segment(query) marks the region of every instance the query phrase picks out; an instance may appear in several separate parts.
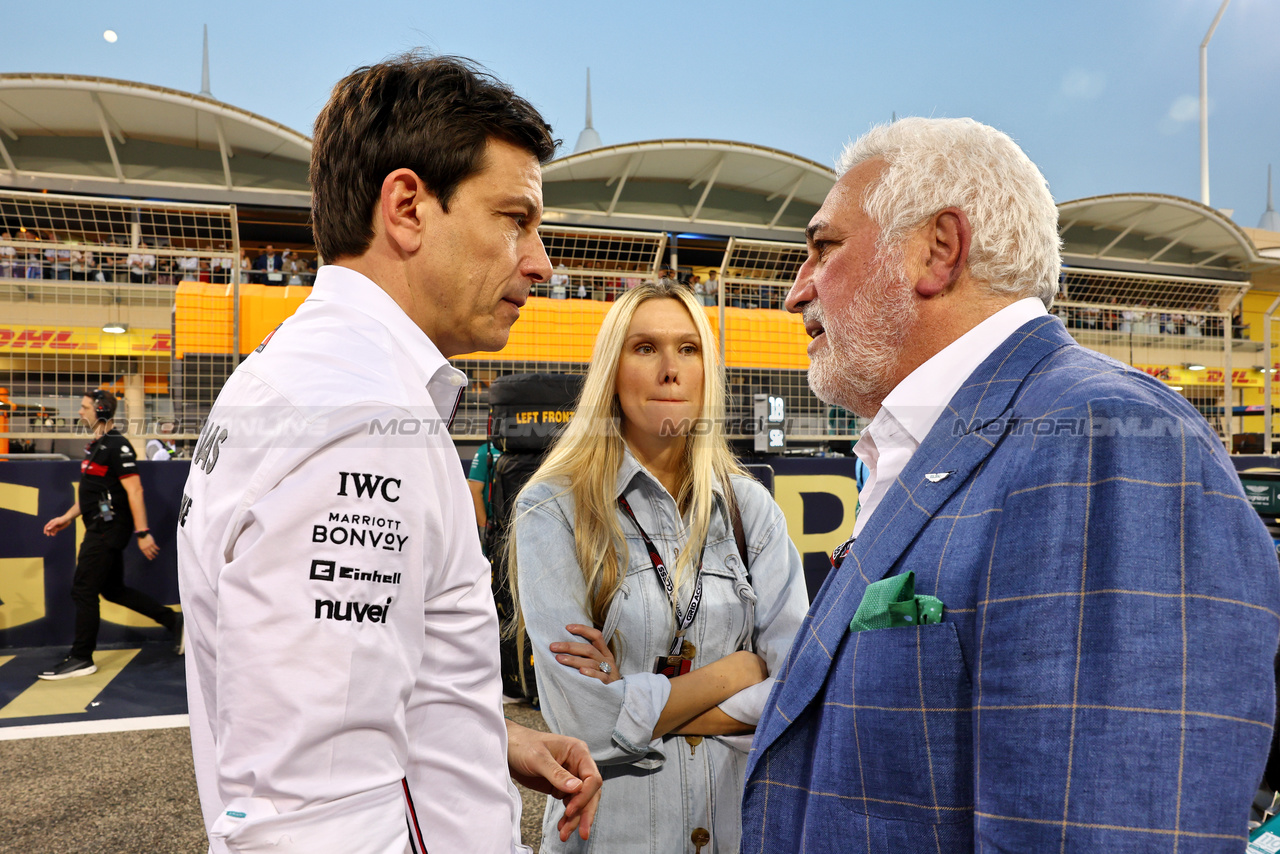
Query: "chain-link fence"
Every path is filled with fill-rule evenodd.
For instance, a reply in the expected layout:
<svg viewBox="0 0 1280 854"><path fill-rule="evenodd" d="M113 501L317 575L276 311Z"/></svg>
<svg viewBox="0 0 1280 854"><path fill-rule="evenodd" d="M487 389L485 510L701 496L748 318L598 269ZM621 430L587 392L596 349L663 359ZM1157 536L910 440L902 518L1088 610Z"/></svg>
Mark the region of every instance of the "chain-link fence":
<svg viewBox="0 0 1280 854"><path fill-rule="evenodd" d="M239 245L234 207L131 201L7 191L0 193L0 442L10 445L0 451L76 454L84 433L76 418L81 395L90 388L112 389L121 400L116 421L137 443L152 437L174 438L199 433L198 420L183 416L184 404L193 397L213 399L229 371L188 370L175 350L175 309L177 293L186 286L205 287L230 294L237 287Z"/></svg>
<svg viewBox="0 0 1280 854"><path fill-rule="evenodd" d="M1177 277L1067 267L1063 273L1059 298L1052 309L1079 343L1155 376L1188 399L1227 443L1240 428L1238 409L1243 388L1255 385L1261 388L1265 374L1262 363L1268 362L1263 343L1248 337L1237 312L1242 297L1249 286L1248 280Z"/></svg>
<svg viewBox="0 0 1280 854"><path fill-rule="evenodd" d="M134 438L194 439L218 392L238 361L307 298L309 287L242 284L235 207L112 200L16 192L0 192L0 443L9 440L14 451L74 453L82 434L75 423L79 397L87 388L113 388L122 399L121 418ZM1148 372L1183 393L1227 440L1241 428L1236 413L1242 389L1265 386L1271 361L1263 342L1249 339L1234 313L1249 282L1242 279L1183 278L1067 267L1055 311L1080 343ZM486 433L488 384L501 375L536 371L585 372L601 321L616 297L659 272L668 246L666 233L546 225L540 230L553 266L552 279L536 287L503 352L464 355L456 362L473 378L454 424L455 439L476 441ZM808 443L848 442L858 436L865 422L817 400L807 386L807 338L800 318L784 311L783 300L807 254L804 244L734 238L728 239L715 288L701 288L708 315L721 341L728 373L730 434L741 437L752 433L753 396L765 393L785 400L788 439Z"/></svg>
<svg viewBox="0 0 1280 854"><path fill-rule="evenodd" d="M1275 441L1275 433L1276 425L1273 408L1277 402L1277 392L1275 385L1280 364L1274 358L1273 345L1280 341L1280 295L1274 299L1263 313L1261 321L1262 325L1264 386L1261 398L1262 416L1260 425L1262 434L1261 453L1271 455L1280 449L1280 444Z"/></svg>

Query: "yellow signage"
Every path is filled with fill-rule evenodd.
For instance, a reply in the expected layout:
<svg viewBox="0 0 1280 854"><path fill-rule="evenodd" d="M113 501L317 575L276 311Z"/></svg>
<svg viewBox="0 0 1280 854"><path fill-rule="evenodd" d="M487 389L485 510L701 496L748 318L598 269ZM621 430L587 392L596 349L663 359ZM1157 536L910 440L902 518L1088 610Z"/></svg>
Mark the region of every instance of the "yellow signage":
<svg viewBox="0 0 1280 854"><path fill-rule="evenodd" d="M167 329L136 328L120 334L106 333L102 329L93 327L15 326L0 326L0 352L18 354L71 352L110 356L133 355L169 356L171 351L172 335Z"/></svg>
<svg viewBox="0 0 1280 854"><path fill-rule="evenodd" d="M1222 368L1207 368L1194 371L1181 366L1135 365L1134 367L1168 384L1183 386L1222 386L1226 377ZM1232 386L1238 388L1265 388L1264 375L1256 369L1232 369ZM1273 384L1280 383L1280 378L1273 372L1270 379Z"/></svg>

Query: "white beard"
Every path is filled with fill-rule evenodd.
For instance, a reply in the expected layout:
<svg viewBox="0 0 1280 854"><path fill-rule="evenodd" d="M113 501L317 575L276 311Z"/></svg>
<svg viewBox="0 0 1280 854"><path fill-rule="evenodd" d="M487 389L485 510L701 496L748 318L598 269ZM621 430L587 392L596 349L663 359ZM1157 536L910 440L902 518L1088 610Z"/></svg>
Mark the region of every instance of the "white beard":
<svg viewBox="0 0 1280 854"><path fill-rule="evenodd" d="M810 388L819 399L842 407L864 418L874 417L883 399L891 390L901 355L918 319L910 283L902 269L901 259L884 257L889 253L878 253L875 276L856 290L856 295L838 311L828 315L816 299L805 306L803 315L806 323L818 322L825 331L825 345L812 356L808 376Z"/></svg>

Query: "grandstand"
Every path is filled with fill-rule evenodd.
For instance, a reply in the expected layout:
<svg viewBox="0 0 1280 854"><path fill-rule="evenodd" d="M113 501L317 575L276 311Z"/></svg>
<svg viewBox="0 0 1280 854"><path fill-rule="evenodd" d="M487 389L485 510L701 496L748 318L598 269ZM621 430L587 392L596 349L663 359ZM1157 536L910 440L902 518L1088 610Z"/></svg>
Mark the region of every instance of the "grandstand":
<svg viewBox="0 0 1280 854"><path fill-rule="evenodd" d="M139 441L156 434L191 441L227 374L309 294L307 265L252 282L242 264L268 244L314 259L307 221L309 139L276 123L208 97L122 81L51 75L0 75L0 406L0 441L15 451L77 454L74 395L94 385L120 392L131 434ZM790 445L845 446L859 434L859 421L816 400L805 383L807 337L799 320L782 309L782 301L804 258L803 229L836 179L831 169L787 152L736 142L677 139L591 147L553 161L543 170L546 211L542 236L565 289L537 288L502 353L467 355L456 361L473 379L454 425L455 439L476 441L484 432L487 385L502 374L535 370L579 371L585 368L600 319L616 295L669 265L683 275L717 273L721 283L709 315L726 355L731 393L730 434L751 434L752 395L765 392L786 399ZM1280 290L1280 234L1238 227L1217 211L1178 197L1130 194L1075 200L1059 205L1065 257L1057 313L1080 343L1144 370L1185 394L1228 442L1238 434L1269 434L1270 390L1277 364L1270 341Z"/></svg>

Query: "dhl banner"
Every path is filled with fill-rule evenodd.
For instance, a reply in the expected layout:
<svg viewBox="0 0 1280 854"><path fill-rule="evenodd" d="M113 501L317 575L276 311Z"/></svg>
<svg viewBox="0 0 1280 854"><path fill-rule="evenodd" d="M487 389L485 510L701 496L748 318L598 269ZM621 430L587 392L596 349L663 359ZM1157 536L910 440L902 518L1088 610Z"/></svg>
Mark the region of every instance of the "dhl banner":
<svg viewBox="0 0 1280 854"><path fill-rule="evenodd" d="M95 327L13 326L0 326L0 352L19 354L71 352L110 356L139 355L170 356L173 336L166 329L135 328L121 334L106 333Z"/></svg>
<svg viewBox="0 0 1280 854"><path fill-rule="evenodd" d="M1224 370L1220 368L1207 368L1195 371L1179 366L1135 365L1134 367L1168 384L1184 386L1221 386L1224 381ZM1262 372L1252 369L1235 368L1232 372L1232 386L1238 388L1264 388L1266 383ZM1272 384L1280 384L1280 376L1273 372L1270 375ZM1272 367L1280 367L1280 363Z"/></svg>

